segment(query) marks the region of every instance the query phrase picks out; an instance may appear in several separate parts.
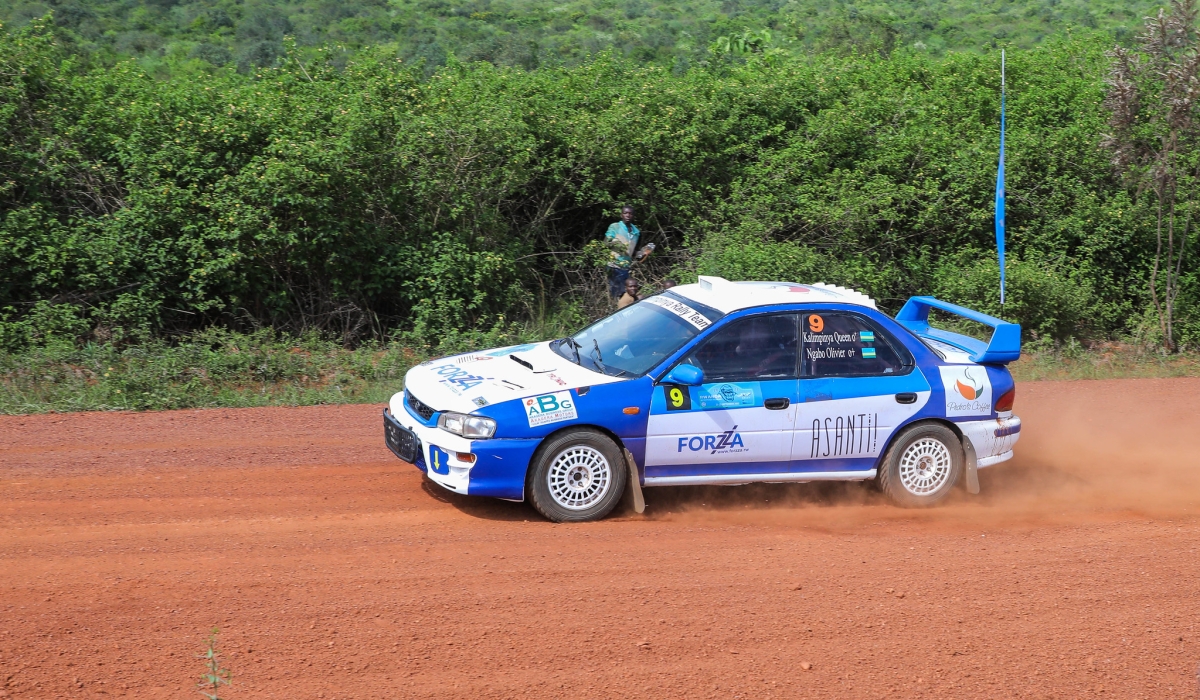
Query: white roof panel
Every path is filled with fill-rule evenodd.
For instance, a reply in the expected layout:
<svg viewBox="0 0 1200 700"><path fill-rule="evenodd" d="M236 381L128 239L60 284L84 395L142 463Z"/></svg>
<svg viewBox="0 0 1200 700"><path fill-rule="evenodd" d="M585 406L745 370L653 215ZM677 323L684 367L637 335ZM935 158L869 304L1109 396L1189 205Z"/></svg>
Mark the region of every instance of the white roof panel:
<svg viewBox="0 0 1200 700"><path fill-rule="evenodd" d="M860 305L875 309L877 305L870 297L854 290L823 283L807 284L760 281L732 282L720 277L700 276L698 283L671 287L672 292L727 313L746 308L766 305L790 303L843 303Z"/></svg>

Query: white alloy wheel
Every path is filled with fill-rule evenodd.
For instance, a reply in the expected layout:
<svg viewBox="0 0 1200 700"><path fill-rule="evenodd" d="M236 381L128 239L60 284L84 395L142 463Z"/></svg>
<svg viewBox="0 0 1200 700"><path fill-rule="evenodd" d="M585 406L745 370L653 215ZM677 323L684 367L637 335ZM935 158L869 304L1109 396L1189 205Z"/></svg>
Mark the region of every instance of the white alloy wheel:
<svg viewBox="0 0 1200 700"><path fill-rule="evenodd" d="M953 469L952 455L949 449L942 441L932 437L922 437L909 444L901 455L899 461L899 479L903 487L910 493L917 496L924 496L936 492L943 487L951 476Z"/></svg>
<svg viewBox="0 0 1200 700"><path fill-rule="evenodd" d="M546 474L547 484L551 496L556 504L566 509L575 511L588 509L598 503L608 492L612 482L612 470L608 460L599 450L587 445L573 445L559 453L553 460Z"/></svg>

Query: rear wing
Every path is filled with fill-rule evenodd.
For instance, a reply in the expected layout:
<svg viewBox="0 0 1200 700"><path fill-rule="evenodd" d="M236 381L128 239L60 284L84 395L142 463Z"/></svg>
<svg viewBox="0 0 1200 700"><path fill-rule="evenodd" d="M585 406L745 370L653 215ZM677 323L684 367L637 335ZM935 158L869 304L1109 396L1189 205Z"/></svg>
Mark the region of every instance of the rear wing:
<svg viewBox="0 0 1200 700"><path fill-rule="evenodd" d="M1020 326L967 308L926 296L911 297L895 317L896 321L918 336L946 343L968 352L972 361L981 364L1006 364L1020 358ZM934 308L989 326L993 331L990 341L986 343L960 334L933 328L928 323L929 311Z"/></svg>

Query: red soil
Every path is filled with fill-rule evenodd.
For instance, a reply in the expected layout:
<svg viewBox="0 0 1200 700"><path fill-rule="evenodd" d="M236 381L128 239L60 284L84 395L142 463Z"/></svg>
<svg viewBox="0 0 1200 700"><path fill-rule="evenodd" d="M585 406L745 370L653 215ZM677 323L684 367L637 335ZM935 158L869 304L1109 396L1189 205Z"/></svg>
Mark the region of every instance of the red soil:
<svg viewBox="0 0 1200 700"><path fill-rule="evenodd" d="M216 625L233 679L228 698L555 697L664 697L1195 698L1200 657L1200 457L1199 379L1029 383L1018 390L1017 409L1026 424L1016 460L981 472L982 495L955 494L948 506L926 511L898 510L859 484L646 489L647 516L626 512L594 525L551 525L521 504L457 497L431 485L384 449L378 406L0 417L0 698L194 697L204 637Z"/></svg>

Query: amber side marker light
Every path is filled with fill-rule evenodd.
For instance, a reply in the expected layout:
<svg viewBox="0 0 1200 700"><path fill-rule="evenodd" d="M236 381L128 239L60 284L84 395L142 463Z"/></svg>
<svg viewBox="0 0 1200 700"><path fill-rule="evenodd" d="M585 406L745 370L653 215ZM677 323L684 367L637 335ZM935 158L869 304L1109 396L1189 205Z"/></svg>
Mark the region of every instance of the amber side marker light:
<svg viewBox="0 0 1200 700"><path fill-rule="evenodd" d="M640 411L640 407L627 407L623 409L623 413L629 415L637 415Z"/></svg>
<svg viewBox="0 0 1200 700"><path fill-rule="evenodd" d="M458 460L468 463L474 463L476 459L475 455L471 453L456 452L456 456Z"/></svg>
<svg viewBox="0 0 1200 700"><path fill-rule="evenodd" d="M1014 387L1002 395L995 403L995 410L998 412L1005 412L1012 411L1015 398L1015 387Z"/></svg>

